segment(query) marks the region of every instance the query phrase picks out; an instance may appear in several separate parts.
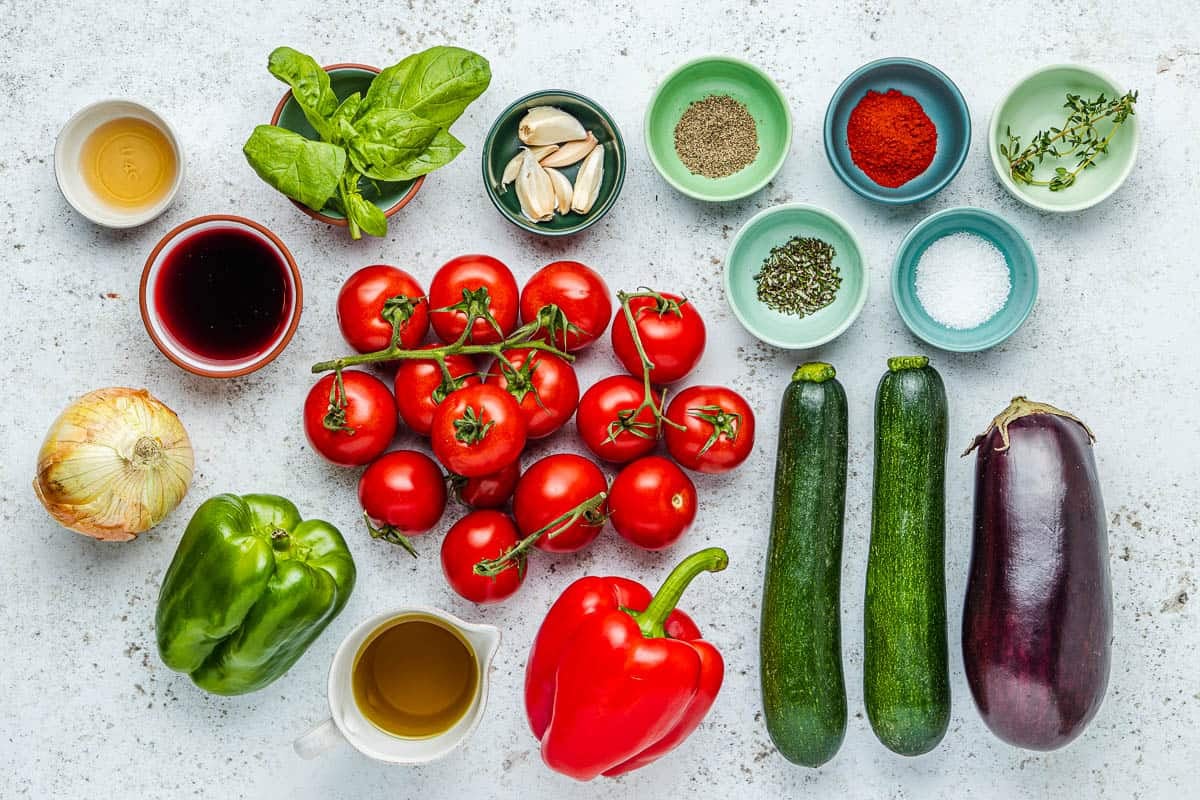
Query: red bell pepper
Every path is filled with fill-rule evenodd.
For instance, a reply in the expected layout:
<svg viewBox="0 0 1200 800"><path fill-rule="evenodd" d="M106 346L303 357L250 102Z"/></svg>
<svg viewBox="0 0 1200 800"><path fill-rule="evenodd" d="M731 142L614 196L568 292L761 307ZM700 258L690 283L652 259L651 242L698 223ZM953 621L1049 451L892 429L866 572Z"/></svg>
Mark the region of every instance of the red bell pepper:
<svg viewBox="0 0 1200 800"><path fill-rule="evenodd" d="M714 646L702 639L695 623L675 607L689 582L701 572L724 570L729 560L721 548L707 548L688 557L673 570L655 596L638 582L618 577L584 577L571 584L550 609L536 637L527 666L525 694L527 715L534 734L540 740L543 760L551 769L585 782L599 775L616 776L649 764L681 743L700 723L717 696L724 674L723 659Z"/></svg>

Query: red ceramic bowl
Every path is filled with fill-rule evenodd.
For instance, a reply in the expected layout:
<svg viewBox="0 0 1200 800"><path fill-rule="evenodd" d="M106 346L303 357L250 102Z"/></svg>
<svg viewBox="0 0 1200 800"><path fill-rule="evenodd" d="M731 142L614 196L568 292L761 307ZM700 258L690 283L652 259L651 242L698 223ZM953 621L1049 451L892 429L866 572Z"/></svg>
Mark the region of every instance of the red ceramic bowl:
<svg viewBox="0 0 1200 800"><path fill-rule="evenodd" d="M380 72L379 68L367 65L352 63L338 63L322 68L330 74L333 91L341 98L356 91L365 93L373 76ZM424 181L425 175L414 180L408 189L391 205L383 211L385 217L390 217L400 210L414 198ZM292 200L293 204L305 214L318 221L343 228L348 225L344 217L334 217L318 211L314 211L298 201ZM289 89L283 96L277 105L271 118L270 124L279 125L285 109L293 99ZM290 106L295 109L295 115L301 115L298 108L293 101ZM309 131L300 131L308 135L314 135Z"/></svg>
<svg viewBox="0 0 1200 800"><path fill-rule="evenodd" d="M290 252L278 237L263 225L243 217L230 215L205 215L185 222L167 233L152 250L145 264L140 285L139 299L142 318L150 338L166 357L184 370L200 376L216 378L232 378L256 371L275 359L291 340L298 326L303 304L303 288L298 268ZM219 228L235 228L257 237L275 251L284 275L288 296L279 332L257 352L232 360L219 360L203 356L185 347L173 333L169 322L161 311L156 300L159 277L173 249L200 232Z"/></svg>

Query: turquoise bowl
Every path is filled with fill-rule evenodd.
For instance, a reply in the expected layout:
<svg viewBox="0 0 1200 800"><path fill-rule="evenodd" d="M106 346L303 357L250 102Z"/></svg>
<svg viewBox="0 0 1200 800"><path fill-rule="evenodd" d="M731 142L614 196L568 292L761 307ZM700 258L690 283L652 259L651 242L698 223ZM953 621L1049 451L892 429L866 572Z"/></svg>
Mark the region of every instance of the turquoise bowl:
<svg viewBox="0 0 1200 800"><path fill-rule="evenodd" d="M955 352L974 352L988 349L1006 340L1024 323L1034 307L1038 291L1038 275L1035 257L1030 245L1017 229L996 214L979 208L961 207L943 210L924 219L909 232L901 244L894 263L891 278L893 300L906 325L921 340L940 349ZM973 329L952 329L931 318L916 297L916 269L924 252L935 240L959 232L971 233L989 241L1004 255L1010 275L1011 289L1005 304L991 319Z"/></svg>
<svg viewBox="0 0 1200 800"><path fill-rule="evenodd" d="M860 243L846 222L831 212L815 206L796 203L767 208L750 219L734 237L725 261L724 284L727 299L735 316L747 331L768 344L787 349L809 349L827 343L848 329L864 308L868 287L868 274ZM794 236L819 238L833 246L836 252L834 263L840 272L843 282L833 303L809 316L801 318L776 312L758 300L755 277L772 248L785 243Z"/></svg>
<svg viewBox="0 0 1200 800"><path fill-rule="evenodd" d="M917 59L895 57L875 61L858 68L835 91L828 105L824 123L824 146L831 168L847 186L865 198L889 205L903 205L927 199L948 185L959 172L967 156L971 139L971 125L968 107L958 87L942 71ZM937 145L934 158L925 172L899 187L891 188L877 185L853 162L847 141L846 132L851 112L868 91L884 92L895 89L917 100L937 129Z"/></svg>

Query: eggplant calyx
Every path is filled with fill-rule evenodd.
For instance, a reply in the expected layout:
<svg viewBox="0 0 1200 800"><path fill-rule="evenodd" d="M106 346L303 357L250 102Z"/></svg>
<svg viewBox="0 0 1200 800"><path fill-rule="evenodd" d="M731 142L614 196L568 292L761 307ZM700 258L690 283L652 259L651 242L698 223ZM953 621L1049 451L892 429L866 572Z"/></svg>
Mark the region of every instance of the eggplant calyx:
<svg viewBox="0 0 1200 800"><path fill-rule="evenodd" d="M1036 414L1048 414L1065 418L1076 422L1083 428L1092 443L1097 438L1085 422L1072 414L1045 403L1031 401L1023 396L1016 396L1004 410L994 418L986 430L975 438L967 449L963 452L962 457L968 455L978 447L993 429L999 431L1003 444L995 449L996 453L1009 450L1010 444L1008 429L1011 424L1022 418Z"/></svg>

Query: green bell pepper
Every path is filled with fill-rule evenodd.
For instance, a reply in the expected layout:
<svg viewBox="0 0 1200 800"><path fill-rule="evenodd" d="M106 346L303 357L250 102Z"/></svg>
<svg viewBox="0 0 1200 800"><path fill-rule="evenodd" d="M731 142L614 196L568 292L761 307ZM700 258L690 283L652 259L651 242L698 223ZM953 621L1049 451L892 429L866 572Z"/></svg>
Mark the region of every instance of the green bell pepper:
<svg viewBox="0 0 1200 800"><path fill-rule="evenodd" d="M173 670L188 673L199 687L214 694L237 695L261 689L286 672L344 606L352 592L357 571L343 536L332 524L319 520L303 520L294 504L285 498L265 494L237 495L221 494L207 500L196 510L179 544L159 593L156 622L158 650L164 663Z"/></svg>

